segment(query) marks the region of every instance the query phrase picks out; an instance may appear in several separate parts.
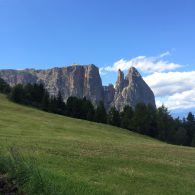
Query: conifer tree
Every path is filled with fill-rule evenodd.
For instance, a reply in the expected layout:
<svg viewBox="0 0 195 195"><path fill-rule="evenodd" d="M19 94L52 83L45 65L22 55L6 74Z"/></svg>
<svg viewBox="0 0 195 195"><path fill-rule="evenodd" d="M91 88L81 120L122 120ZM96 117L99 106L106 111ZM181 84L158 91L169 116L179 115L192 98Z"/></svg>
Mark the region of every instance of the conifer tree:
<svg viewBox="0 0 195 195"><path fill-rule="evenodd" d="M108 114L107 119L108 117L108 124L115 126L118 126L119 127L121 122L120 119L120 115L118 111L117 111L115 107L113 107L109 110Z"/></svg>
<svg viewBox="0 0 195 195"><path fill-rule="evenodd" d="M132 130L132 120L134 113L133 109L129 106L126 105L121 113L120 112L121 118L121 127L124 128L131 130Z"/></svg>
<svg viewBox="0 0 195 195"><path fill-rule="evenodd" d="M132 126L133 130L137 132L142 134L146 134L147 136L149 128L149 124L147 112L147 106L143 103L138 103L135 108L134 115L132 119Z"/></svg>
<svg viewBox="0 0 195 195"><path fill-rule="evenodd" d="M95 114L95 121L101 123L106 123L107 121L107 115L104 105L105 104L101 101L100 101L96 109Z"/></svg>
<svg viewBox="0 0 195 195"><path fill-rule="evenodd" d="M11 87L1 78L0 79L0 93L4 93L7 94L11 91Z"/></svg>

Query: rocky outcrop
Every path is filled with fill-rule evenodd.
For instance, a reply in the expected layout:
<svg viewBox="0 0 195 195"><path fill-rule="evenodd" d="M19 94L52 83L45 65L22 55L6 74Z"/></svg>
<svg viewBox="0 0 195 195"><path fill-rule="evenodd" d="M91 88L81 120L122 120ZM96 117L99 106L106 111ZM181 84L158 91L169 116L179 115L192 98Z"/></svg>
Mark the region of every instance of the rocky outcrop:
<svg viewBox="0 0 195 195"><path fill-rule="evenodd" d="M152 91L142 78L138 71L133 67L131 67L128 71L128 73L124 80L124 75L119 69L118 74L118 79L116 83L116 86L114 99L112 103L112 106L115 106L117 110L123 111L122 110L124 106L125 105L129 105L133 107L135 107L137 103L141 103L150 104L156 108L154 95Z"/></svg>
<svg viewBox="0 0 195 195"><path fill-rule="evenodd" d="M85 66L79 65L74 65L62 68L54 68L46 70L24 69L26 70L0 70L0 77L4 79L7 83L13 86L20 83L23 84L32 83L42 83L49 92L51 96L57 96L60 91L65 102L70 96L81 97L79 98L85 97L91 100L95 105L100 101L104 101L105 106L107 110L111 107L114 106L121 111L125 105L129 105L133 107L140 102L153 105L155 108L155 103L154 94L148 86L144 81L141 76L135 68L130 68L125 78L124 79L124 74L120 69L118 72L118 77L114 88L112 84L108 86L102 86L102 82L100 77L98 68L93 64Z"/></svg>

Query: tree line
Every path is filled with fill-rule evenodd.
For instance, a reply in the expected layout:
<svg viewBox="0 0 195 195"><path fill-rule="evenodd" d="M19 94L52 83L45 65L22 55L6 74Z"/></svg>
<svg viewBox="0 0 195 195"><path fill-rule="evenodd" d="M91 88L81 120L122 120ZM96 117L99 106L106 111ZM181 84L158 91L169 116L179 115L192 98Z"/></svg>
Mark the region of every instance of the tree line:
<svg viewBox="0 0 195 195"><path fill-rule="evenodd" d="M17 103L35 107L45 111L71 117L102 123L108 124L126 129L145 135L173 144L191 146L195 146L195 119L194 115L190 111L187 117L182 119L176 118L176 119L171 116L167 108L163 105L157 109L150 105L146 105L142 103L137 104L134 109L129 106L125 106L122 112L120 112L113 106L107 113L103 102L99 102L99 104L95 107L91 102L91 101L85 98L69 97L65 103L60 93L55 97L50 96L48 92L42 84L31 84L23 85L19 84L14 86L15 87L10 87L4 80L0 79L0 93L6 93L11 101L13 101Z"/></svg>

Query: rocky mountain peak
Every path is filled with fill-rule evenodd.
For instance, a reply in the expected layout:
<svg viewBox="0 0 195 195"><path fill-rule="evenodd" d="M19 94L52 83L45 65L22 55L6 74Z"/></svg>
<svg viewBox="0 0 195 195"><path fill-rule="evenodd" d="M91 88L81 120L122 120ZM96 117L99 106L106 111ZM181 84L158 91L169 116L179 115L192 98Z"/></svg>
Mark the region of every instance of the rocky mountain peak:
<svg viewBox="0 0 195 195"><path fill-rule="evenodd" d="M117 82L123 82L124 80L124 74L119 68L118 73L118 75Z"/></svg>
<svg viewBox="0 0 195 195"><path fill-rule="evenodd" d="M112 103L112 106L116 107L118 111L119 110L122 111L124 106L125 105L129 105L133 107L135 107L137 103L141 103L150 104L156 108L154 95L152 91L142 78L140 74L137 70L136 68L132 67L130 68L129 68L128 72L125 78L126 79L118 79L120 78L124 78L124 74L120 71L118 71L118 77L115 88L115 95L114 99Z"/></svg>
<svg viewBox="0 0 195 195"><path fill-rule="evenodd" d="M139 73L135 67L130 67L128 71L128 74L126 75L126 79L134 77L141 77L140 73Z"/></svg>
<svg viewBox="0 0 195 195"><path fill-rule="evenodd" d="M122 92L120 91L123 89L124 85L124 73L119 69L118 71L118 75L117 80L115 85L116 93Z"/></svg>

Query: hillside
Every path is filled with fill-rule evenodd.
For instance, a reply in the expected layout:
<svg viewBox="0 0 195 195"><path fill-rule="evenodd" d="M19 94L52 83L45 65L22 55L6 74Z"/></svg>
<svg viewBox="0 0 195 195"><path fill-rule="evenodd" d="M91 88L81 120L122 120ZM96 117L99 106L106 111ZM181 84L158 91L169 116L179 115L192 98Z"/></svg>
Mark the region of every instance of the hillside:
<svg viewBox="0 0 195 195"><path fill-rule="evenodd" d="M25 157L30 157L35 159L42 175L51 181L52 185L55 186L55 194L149 194L195 194L195 148L177 146L166 144L150 138L136 134L126 130L106 125L65 117L44 112L28 107L18 105L8 101L4 95L0 95L0 151L3 155L9 147L13 146L19 150Z"/></svg>

